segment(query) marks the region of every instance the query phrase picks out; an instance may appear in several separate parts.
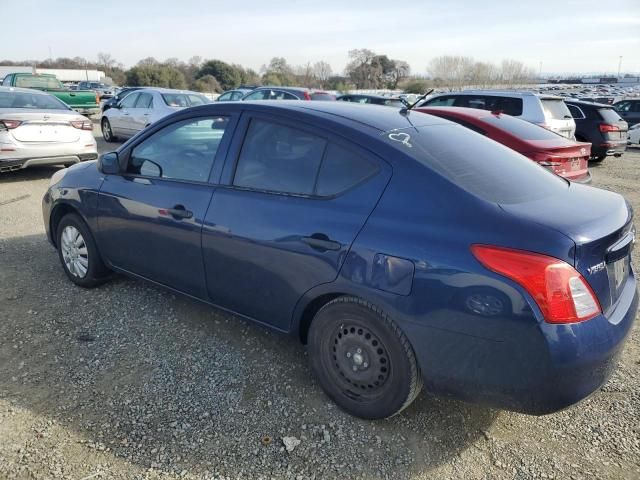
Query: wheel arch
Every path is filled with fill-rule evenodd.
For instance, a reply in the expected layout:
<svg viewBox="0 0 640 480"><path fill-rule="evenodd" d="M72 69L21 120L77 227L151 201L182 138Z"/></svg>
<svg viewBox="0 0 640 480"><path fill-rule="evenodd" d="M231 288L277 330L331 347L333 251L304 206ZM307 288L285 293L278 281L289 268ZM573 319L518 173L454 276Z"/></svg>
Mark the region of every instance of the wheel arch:
<svg viewBox="0 0 640 480"><path fill-rule="evenodd" d="M88 226L88 222L80 210L69 203L65 202L61 202L56 204L53 208L49 220L49 224L52 242L56 248L58 247L57 242L57 229L62 218L68 214L77 214Z"/></svg>

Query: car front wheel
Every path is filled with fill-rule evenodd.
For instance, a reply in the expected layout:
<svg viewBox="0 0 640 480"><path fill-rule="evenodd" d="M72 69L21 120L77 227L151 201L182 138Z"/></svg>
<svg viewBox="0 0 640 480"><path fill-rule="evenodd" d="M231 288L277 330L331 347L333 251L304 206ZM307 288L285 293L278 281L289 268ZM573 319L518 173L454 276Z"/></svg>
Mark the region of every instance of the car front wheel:
<svg viewBox="0 0 640 480"><path fill-rule="evenodd" d="M322 388L342 409L355 416L368 419L378 419L390 417L402 411L416 398L422 387L422 379L413 350L407 338L397 325L377 307L356 297L339 297L321 308L311 323L308 339L308 344L311 367Z"/></svg>
<svg viewBox="0 0 640 480"><path fill-rule="evenodd" d="M82 287L89 288L99 285L105 281L109 273L99 254L94 240L89 229L81 218L76 214L67 214L61 220L57 229L57 244L60 261L66 274L72 282Z"/></svg>
<svg viewBox="0 0 640 480"><path fill-rule="evenodd" d="M104 140L107 142L113 142L117 140L117 139L113 134L113 132L109 121L107 118L103 118L101 122L101 128Z"/></svg>

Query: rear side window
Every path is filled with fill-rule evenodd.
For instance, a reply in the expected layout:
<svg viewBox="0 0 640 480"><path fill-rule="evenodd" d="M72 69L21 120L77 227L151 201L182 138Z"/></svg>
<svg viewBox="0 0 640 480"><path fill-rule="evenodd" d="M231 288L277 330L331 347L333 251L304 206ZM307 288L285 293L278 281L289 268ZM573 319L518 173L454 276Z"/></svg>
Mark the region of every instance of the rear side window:
<svg viewBox="0 0 640 480"><path fill-rule="evenodd" d="M237 186L284 193L309 195L313 194L316 178L327 142L322 138L301 130L257 119L252 119L244 141L236 169L233 184Z"/></svg>
<svg viewBox="0 0 640 480"><path fill-rule="evenodd" d="M613 108L600 108L597 110L599 115L604 121L613 123L618 122L622 120L621 118Z"/></svg>
<svg viewBox="0 0 640 480"><path fill-rule="evenodd" d="M342 192L358 184L376 173L379 167L372 161L349 149L343 147L336 144L330 143L327 147L319 174L316 191L316 195L323 196L331 196Z"/></svg>
<svg viewBox="0 0 640 480"><path fill-rule="evenodd" d="M423 106L453 106L455 102L456 98L454 97L448 96L445 96L441 97L437 97L429 100L424 103Z"/></svg>
<svg viewBox="0 0 640 480"><path fill-rule="evenodd" d="M521 98L517 98L496 96L484 96L462 95L455 98L454 106L472 108L500 112L504 113L508 115L517 116L522 115L523 109L523 103Z"/></svg>
<svg viewBox="0 0 640 480"><path fill-rule="evenodd" d="M505 131L520 139L527 140L558 140L559 135L549 130L526 121L511 117L507 115L492 115L483 118L487 123Z"/></svg>
<svg viewBox="0 0 640 480"><path fill-rule="evenodd" d="M408 130L402 141L397 140L398 134L390 138L388 133L386 138L390 144L410 155L423 164L472 194L488 201L503 204L511 204L535 200L566 190L567 182L529 159L506 147L483 136L470 134L467 130L459 126L450 124L441 124L425 127L419 127Z"/></svg>
<svg viewBox="0 0 640 480"><path fill-rule="evenodd" d="M546 117L547 118L558 120L569 119L573 118L569 110L563 100L559 99L541 99L541 103Z"/></svg>
<svg viewBox="0 0 640 480"><path fill-rule="evenodd" d="M570 113L574 119L583 119L586 117L585 116L583 112L579 107L572 105L567 104L567 107L570 112Z"/></svg>
<svg viewBox="0 0 640 480"><path fill-rule="evenodd" d="M269 92L268 90L260 90L251 93L244 98L244 100L248 101L255 100L263 100L266 98L268 98Z"/></svg>

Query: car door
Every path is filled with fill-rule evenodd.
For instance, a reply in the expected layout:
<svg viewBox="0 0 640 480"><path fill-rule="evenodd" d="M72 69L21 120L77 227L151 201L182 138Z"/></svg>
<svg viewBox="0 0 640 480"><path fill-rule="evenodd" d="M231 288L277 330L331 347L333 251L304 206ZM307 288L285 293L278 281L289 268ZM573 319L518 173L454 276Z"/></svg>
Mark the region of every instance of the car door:
<svg viewBox="0 0 640 480"><path fill-rule="evenodd" d="M138 96L134 108L131 109L129 118L131 123L132 129L134 134L142 130L151 123L151 118L153 107L153 95L148 92L141 92Z"/></svg>
<svg viewBox="0 0 640 480"><path fill-rule="evenodd" d="M128 137L133 136L134 133L131 116L135 108L136 102L139 96L139 92L133 92L125 97L120 104L120 108L114 109L110 109L108 117L114 135L117 136Z"/></svg>
<svg viewBox="0 0 640 480"><path fill-rule="evenodd" d="M106 175L98 196L98 241L100 250L107 262L114 267L149 279L203 299L207 298L200 242L202 225L214 188L209 181L212 166L219 157L223 158L235 120L232 115L201 116L177 119L172 123L144 137L121 153L122 164L127 164L124 173L117 175Z"/></svg>
<svg viewBox="0 0 640 480"><path fill-rule="evenodd" d="M375 155L311 127L277 118L255 114L245 114L236 133L225 165L221 183L227 186L216 190L204 223L202 240L208 290L212 302L282 330L288 330L295 304L304 293L315 286L335 280L352 243L383 191L391 175L391 168Z"/></svg>

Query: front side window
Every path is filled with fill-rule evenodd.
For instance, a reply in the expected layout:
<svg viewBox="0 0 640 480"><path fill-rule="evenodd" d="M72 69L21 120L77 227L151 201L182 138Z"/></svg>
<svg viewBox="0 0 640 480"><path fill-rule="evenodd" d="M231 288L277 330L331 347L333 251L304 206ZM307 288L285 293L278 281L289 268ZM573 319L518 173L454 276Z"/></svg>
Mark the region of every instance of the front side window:
<svg viewBox="0 0 640 480"><path fill-rule="evenodd" d="M226 92L218 97L218 101L225 101L233 99L233 92Z"/></svg>
<svg viewBox="0 0 640 480"><path fill-rule="evenodd" d="M311 195L313 192L317 174L324 151L326 143L324 139L305 131L258 119L254 119L250 123L238 161L233 184L236 186L283 193Z"/></svg>
<svg viewBox="0 0 640 480"><path fill-rule="evenodd" d="M229 122L229 117L208 117L184 120L167 126L142 142L132 150L128 164L127 172L131 174L170 179L205 182L207 181L217 151Z"/></svg>
<svg viewBox="0 0 640 480"><path fill-rule="evenodd" d="M152 107L153 99L152 95L148 93L141 93L139 96L135 105L135 108L143 108L147 109Z"/></svg>
<svg viewBox="0 0 640 480"><path fill-rule="evenodd" d="M133 108L139 96L139 93L133 93L131 94L126 96L121 103L121 107L124 108Z"/></svg>
<svg viewBox="0 0 640 480"><path fill-rule="evenodd" d="M244 100L248 101L257 100L263 100L269 96L269 90L259 90L254 92L253 92L244 98Z"/></svg>

